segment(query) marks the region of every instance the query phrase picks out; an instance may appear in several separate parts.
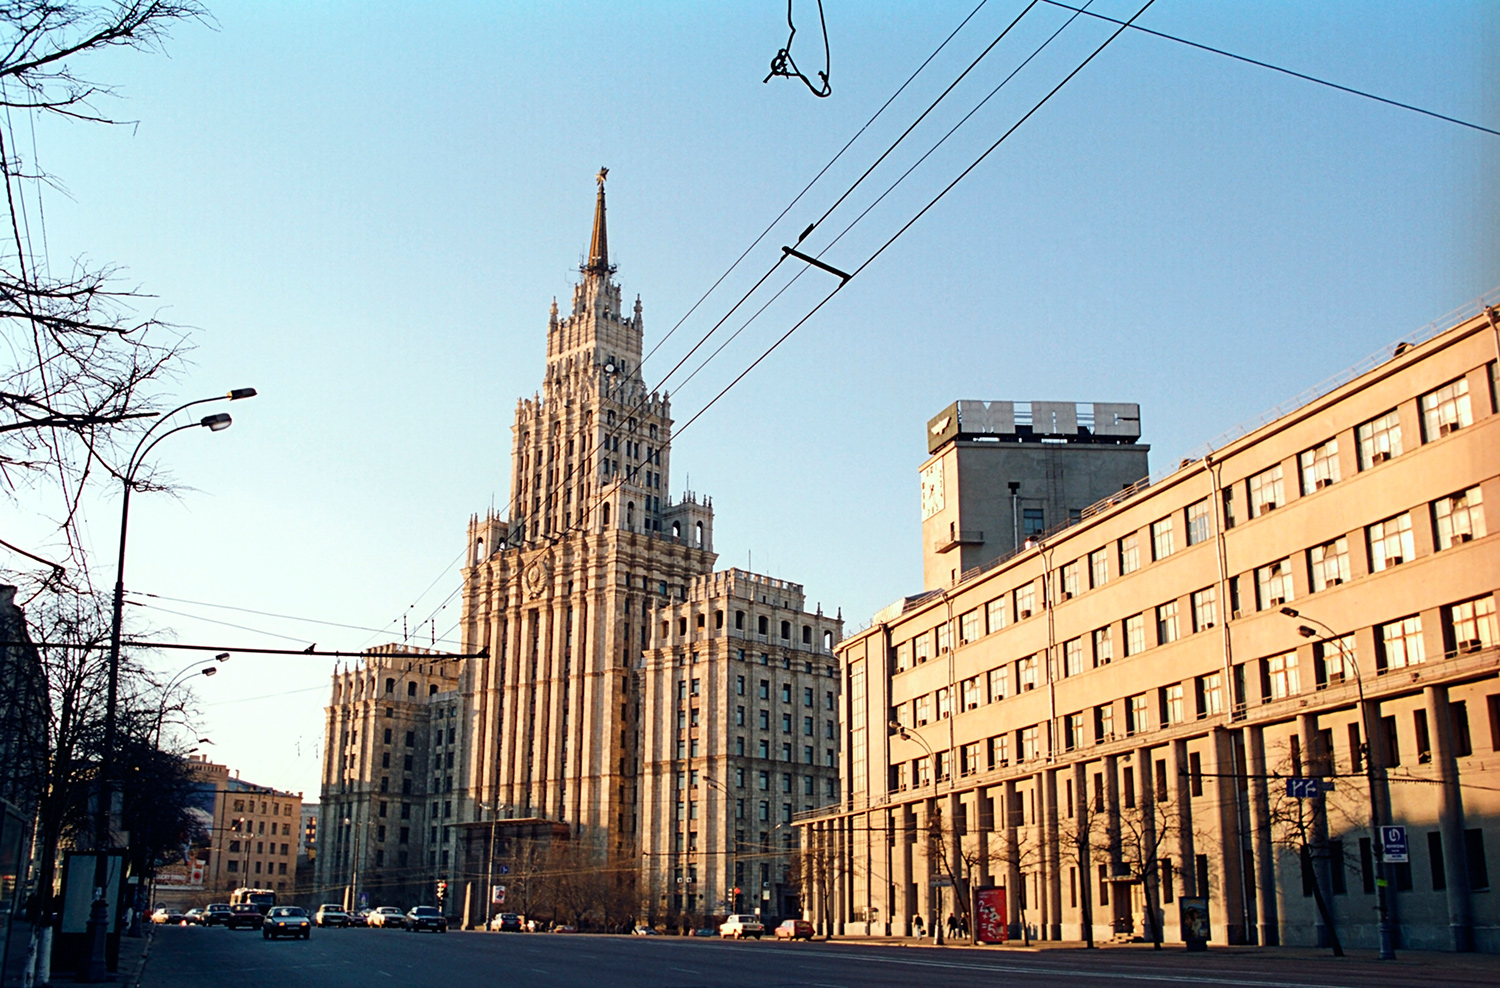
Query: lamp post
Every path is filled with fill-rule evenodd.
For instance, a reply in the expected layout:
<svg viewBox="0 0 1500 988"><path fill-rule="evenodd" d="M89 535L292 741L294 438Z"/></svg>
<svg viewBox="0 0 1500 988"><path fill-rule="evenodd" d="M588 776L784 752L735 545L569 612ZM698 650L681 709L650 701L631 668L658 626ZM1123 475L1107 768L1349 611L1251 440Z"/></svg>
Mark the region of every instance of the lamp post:
<svg viewBox="0 0 1500 988"><path fill-rule="evenodd" d="M935 755L930 745L921 734L913 732L898 721L889 721L888 728L905 740L915 740L926 750L933 773L932 780L935 805L937 794L937 769ZM941 915L943 901L942 886L938 885L937 902L938 914L932 918L933 941L935 945L943 945L943 923ZM940 861L951 882L953 877L948 867L945 842L940 841ZM941 828L938 833L941 839ZM955 885L955 896L958 891Z"/></svg>
<svg viewBox="0 0 1500 988"><path fill-rule="evenodd" d="M154 747L159 749L167 705L172 690L193 673L210 678L218 672L218 664L227 661L230 657L230 653L224 652L215 656L213 660L191 665L180 671L164 688L155 729Z"/></svg>
<svg viewBox="0 0 1500 988"><path fill-rule="evenodd" d="M485 896L486 904L484 930L489 932L494 902L494 886L493 881L494 851L499 813L501 808L499 804L492 805L481 802L478 806L491 813L491 819L487 855Z"/></svg>
<svg viewBox="0 0 1500 988"><path fill-rule="evenodd" d="M95 895L88 922L92 945L84 980L97 983L107 977L106 945L109 908L107 900L109 870L108 857L104 852L113 845L113 833L110 823L115 794L111 777L116 728L120 649L124 591L123 581L130 498L137 472L153 448L165 438L188 428L203 427L215 432L228 428L233 422L228 413L216 413L152 436L158 428L184 409L215 401L244 399L256 396L255 388L240 388L227 393L184 403L163 416L142 435L121 473L123 496L107 675L106 705L103 745L99 761L99 789L94 822Z"/></svg>
<svg viewBox="0 0 1500 988"><path fill-rule="evenodd" d="M729 850L728 871L729 878L726 887L726 897L731 915L739 912L738 895L736 890L739 886L736 872L738 841L729 835L733 830L732 825L726 833ZM730 802L733 798L725 784L705 774L700 777L704 783L722 793L726 801L726 818L732 820L727 814Z"/></svg>
<svg viewBox="0 0 1500 988"><path fill-rule="evenodd" d="M1327 637L1320 637L1319 630L1308 625L1298 625L1298 633L1308 639L1320 638L1321 642L1332 641L1338 649L1342 666L1341 679L1352 670L1356 684L1361 722L1364 732L1365 763L1369 801L1369 816L1377 863L1378 955L1380 960L1394 960L1393 930L1388 911L1389 871L1381 846L1382 816L1376 789L1383 766L1378 764L1380 746L1376 744L1370 708L1366 701L1357 657L1346 652L1341 636L1325 623L1302 613L1289 606L1282 606L1279 613L1290 618L1303 620L1322 628Z"/></svg>

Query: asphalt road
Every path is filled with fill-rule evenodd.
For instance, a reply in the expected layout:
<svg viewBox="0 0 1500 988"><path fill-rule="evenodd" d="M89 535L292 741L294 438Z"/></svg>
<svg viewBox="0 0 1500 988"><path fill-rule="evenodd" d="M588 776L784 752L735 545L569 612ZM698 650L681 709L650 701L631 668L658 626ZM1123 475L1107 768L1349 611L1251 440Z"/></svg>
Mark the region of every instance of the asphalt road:
<svg viewBox="0 0 1500 988"><path fill-rule="evenodd" d="M323 988L413 988L502 985L508 988L739 988L750 983L760 988L994 988L997 984L1082 987L1101 985L1195 985L1249 988L1363 988L1375 986L1500 985L1500 957L1407 954L1392 965L1359 956L1336 960L1321 952L1229 949L1188 956L1179 948L1158 953L1137 948L1022 950L861 944L857 942L787 943L658 937L477 933L421 934L376 930L315 930L310 941L265 941L253 932L218 929L157 927L141 988L193 988L230 983Z"/></svg>

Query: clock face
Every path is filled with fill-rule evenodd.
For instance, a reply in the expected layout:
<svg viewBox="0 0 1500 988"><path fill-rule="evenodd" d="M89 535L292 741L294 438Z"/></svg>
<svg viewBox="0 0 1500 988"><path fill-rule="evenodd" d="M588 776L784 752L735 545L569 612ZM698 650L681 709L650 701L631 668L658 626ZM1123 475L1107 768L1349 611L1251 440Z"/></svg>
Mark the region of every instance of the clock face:
<svg viewBox="0 0 1500 988"><path fill-rule="evenodd" d="M923 521L927 520L944 508L945 501L944 494L943 463L939 461L928 466L921 474L921 500Z"/></svg>

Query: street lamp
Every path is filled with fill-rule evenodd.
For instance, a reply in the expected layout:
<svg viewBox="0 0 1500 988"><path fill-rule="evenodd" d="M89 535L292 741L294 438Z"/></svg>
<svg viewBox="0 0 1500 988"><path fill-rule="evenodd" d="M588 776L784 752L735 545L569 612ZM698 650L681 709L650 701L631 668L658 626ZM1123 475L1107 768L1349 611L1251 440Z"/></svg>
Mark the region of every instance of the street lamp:
<svg viewBox="0 0 1500 988"><path fill-rule="evenodd" d="M152 437L157 428L185 409L214 401L247 399L256 396L255 388L239 388L227 393L184 403L160 418L141 437L121 473L123 496L108 664L104 740L99 766L99 791L94 822L95 882L96 893L88 922L93 943L84 980L97 983L107 977L106 944L109 909L106 899L109 873L108 858L104 852L114 843L110 821L114 798L111 777L116 730L120 649L124 594L123 580L130 496L135 484L136 473L155 446L169 436L189 428L202 427L218 433L233 422L228 413L215 413Z"/></svg>
<svg viewBox="0 0 1500 988"><path fill-rule="evenodd" d="M726 887L726 899L729 904L729 913L734 914L739 913L739 897L736 891L739 887L739 879L736 871L738 847L738 839L729 836L726 842L729 847L728 873L729 877ZM726 820L734 818L726 816L733 797L725 785L707 774L700 776L701 781L723 794L725 801Z"/></svg>
<svg viewBox="0 0 1500 988"><path fill-rule="evenodd" d="M491 823L489 835L487 858L487 876L485 892L486 900L486 906L484 931L489 931L494 903L494 852L498 820L501 807L498 803L492 805L480 802L480 808L491 812Z"/></svg>
<svg viewBox="0 0 1500 988"><path fill-rule="evenodd" d="M1379 960L1394 960L1393 931L1388 911L1389 869L1384 857L1381 838L1382 830L1380 807L1376 789L1382 767L1378 763L1380 746L1376 744L1370 709L1366 701L1357 657L1346 652L1342 639L1330 626L1289 606L1282 606L1279 613L1293 619L1300 619L1322 628L1326 633L1321 642L1332 641L1338 649L1342 666L1341 679L1352 669L1357 689L1361 722L1365 737L1365 763L1369 796L1370 826L1375 843L1378 865L1377 896ZM1308 639L1320 638L1320 631L1308 625L1298 625L1298 633Z"/></svg>
<svg viewBox="0 0 1500 988"><path fill-rule="evenodd" d="M154 746L159 749L168 700L173 689L191 675L195 673L210 678L218 672L218 664L230 659L230 653L226 652L217 654L214 659L206 662L193 664L180 671L167 685L163 691L156 724Z"/></svg>
<svg viewBox="0 0 1500 988"><path fill-rule="evenodd" d="M898 721L893 720L888 723L888 728L905 740L914 740L926 750L931 768L935 803L937 794L937 770L935 754L930 745L921 734L913 732ZM935 945L943 945L943 923L941 914L943 901L942 886L938 885L937 897L938 914L932 918L933 940ZM949 881L953 880L951 870L947 868L946 850L940 838L940 862L948 873ZM955 884L955 895L959 892ZM938 835L941 839L941 829Z"/></svg>

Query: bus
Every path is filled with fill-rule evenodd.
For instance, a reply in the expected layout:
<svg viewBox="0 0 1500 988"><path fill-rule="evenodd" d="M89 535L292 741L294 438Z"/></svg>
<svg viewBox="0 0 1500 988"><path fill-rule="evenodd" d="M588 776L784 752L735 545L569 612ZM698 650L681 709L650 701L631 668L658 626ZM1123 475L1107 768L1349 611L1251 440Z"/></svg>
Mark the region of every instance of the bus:
<svg viewBox="0 0 1500 988"><path fill-rule="evenodd" d="M257 888L241 887L232 891L230 898L230 907L236 909L245 905L253 906L264 916L276 902L276 894L273 890Z"/></svg>

